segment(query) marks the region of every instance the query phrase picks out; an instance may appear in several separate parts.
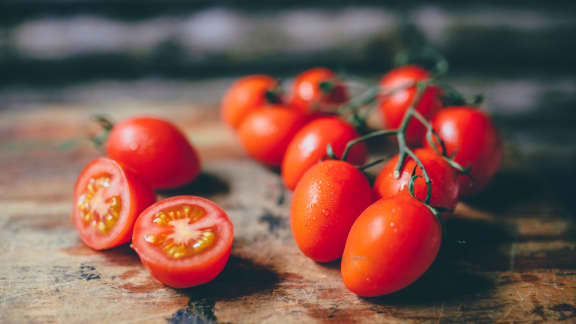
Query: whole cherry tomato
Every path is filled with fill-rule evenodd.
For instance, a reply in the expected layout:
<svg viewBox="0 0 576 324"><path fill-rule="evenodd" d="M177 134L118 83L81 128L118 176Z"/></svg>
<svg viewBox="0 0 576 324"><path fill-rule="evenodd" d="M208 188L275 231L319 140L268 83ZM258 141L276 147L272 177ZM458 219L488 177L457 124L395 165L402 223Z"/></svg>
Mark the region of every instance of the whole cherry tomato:
<svg viewBox="0 0 576 324"><path fill-rule="evenodd" d="M273 93L277 92L279 85L278 80L266 75L250 75L237 80L229 89L223 98L221 106L221 116L222 120L235 129L239 127L246 116L251 112L260 108L269 103L280 103L278 102L269 102L267 93Z"/></svg>
<svg viewBox="0 0 576 324"><path fill-rule="evenodd" d="M175 196L158 202L142 212L134 227L132 246L139 256L141 261L154 278L169 286L177 288L185 288L206 283L214 279L224 268L229 258L233 242L234 234L233 226L225 212L212 201L197 196Z"/></svg>
<svg viewBox="0 0 576 324"><path fill-rule="evenodd" d="M299 129L309 120L307 115L286 106L276 105L274 106L266 106L258 110L253 112L245 118L238 130L238 137L244 148L250 156L262 163L272 166L280 166L286 150L290 142Z"/></svg>
<svg viewBox="0 0 576 324"><path fill-rule="evenodd" d="M453 168L439 155L430 149L416 149L414 152L424 166L432 182L430 205L447 209L453 210L457 204L459 189L458 172ZM394 173L398 160L398 155L386 164L377 177L374 186L376 193L382 198L391 198L397 195L410 196L409 189L409 184L412 174L413 169L417 165L415 161L408 156L406 160L399 178L394 177ZM428 187L425 182L422 172L418 166L415 174L421 176L414 182L414 192L417 198L421 200L425 200L428 191ZM443 216L447 216L450 213L444 213Z"/></svg>
<svg viewBox="0 0 576 324"><path fill-rule="evenodd" d="M465 168L470 168L470 175L460 175L460 196L470 196L484 189L489 183L499 168L502 156L502 143L498 131L492 123L490 117L480 110L464 106L447 107L440 111L433 121L433 126L445 144L448 156L453 156L453 160Z"/></svg>
<svg viewBox="0 0 576 324"><path fill-rule="evenodd" d="M310 167L319 162L322 158L326 156L326 147L330 143L336 156L340 158L344 151L346 145L349 141L359 137L353 126L342 120L336 117L321 117L310 122L300 129L290 143L286 151L282 164L282 177L287 188L293 191L302 176ZM347 160L354 165L362 164L366 161L367 153L365 144L362 142L353 147L348 156Z"/></svg>
<svg viewBox="0 0 576 324"><path fill-rule="evenodd" d="M396 197L388 199L381 199L369 206L355 221L348 236L341 264L341 271L343 280L346 287L359 296L370 297L388 294L404 288L416 281L430 266L436 258L441 244L442 236L441 225L431 211L423 204L412 198L404 197Z"/></svg>
<svg viewBox="0 0 576 324"><path fill-rule="evenodd" d="M326 68L313 68L301 73L295 80L292 86L292 90L290 100L290 104L297 109L307 113L318 112L331 112L336 107L343 104L348 101L348 91L346 86L337 76L334 72Z"/></svg>
<svg viewBox="0 0 576 324"><path fill-rule="evenodd" d="M82 171L77 179L74 190L74 207L71 217L72 221L85 244L94 249L99 250L111 248L129 242L131 238L133 226L140 212L155 202L156 198L152 188L136 175L117 162L107 158L99 158L90 162Z"/></svg>
<svg viewBox="0 0 576 324"><path fill-rule="evenodd" d="M119 162L139 175L155 189L161 189L178 187L190 182L196 177L200 170L200 161L197 153L184 134L173 123L154 117L135 117L121 122L115 125L108 136L106 143L106 152L109 157Z"/></svg>
<svg viewBox="0 0 576 324"><path fill-rule="evenodd" d="M396 129L400 126L406 111L412 104L415 99L417 92L417 87L414 85L409 87L380 97L380 101L379 108L383 121L384 128L392 129ZM426 70L414 65L407 65L395 69L386 74L380 82L381 92L385 92L400 88L413 82L422 81L429 79L430 75ZM416 108L425 118L429 119L438 111L442 104L440 98L441 92L436 86L430 85L424 91L420 101ZM418 121L414 118L409 123L405 134L407 143L412 146L421 145L423 137L426 132L426 128Z"/></svg>
<svg viewBox="0 0 576 324"><path fill-rule="evenodd" d="M297 185L292 200L290 222L293 236L298 246L303 253L317 262L327 262L335 260L341 257L349 230L356 219L372 201L373 193L369 183L364 174L348 162L333 160L326 160L315 165L308 170Z"/></svg>

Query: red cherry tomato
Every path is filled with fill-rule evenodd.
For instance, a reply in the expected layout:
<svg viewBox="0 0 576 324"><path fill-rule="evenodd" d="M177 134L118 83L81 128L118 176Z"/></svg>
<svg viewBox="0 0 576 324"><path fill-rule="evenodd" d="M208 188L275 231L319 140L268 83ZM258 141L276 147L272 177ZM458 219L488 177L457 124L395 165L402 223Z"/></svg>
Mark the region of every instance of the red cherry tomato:
<svg viewBox="0 0 576 324"><path fill-rule="evenodd" d="M268 102L266 94L269 91L275 92L279 85L277 80L269 76L263 75L250 75L237 80L226 93L223 99L221 107L221 116L222 120L235 129L239 127L246 116L251 112L269 103Z"/></svg>
<svg viewBox="0 0 576 324"><path fill-rule="evenodd" d="M457 171L453 168L440 156L430 149L418 149L413 151L424 166L432 182L432 187L430 205L453 210L457 204L459 189L458 175ZM382 198L391 198L397 195L410 196L408 185L410 181L413 169L418 164L408 156L399 178L394 177L394 173L398 160L398 155L386 164L377 177L374 186L376 192ZM428 189L421 170L417 168L416 174L422 176L414 182L414 192L418 199L425 200ZM445 213L444 217L450 213Z"/></svg>
<svg viewBox="0 0 576 324"><path fill-rule="evenodd" d="M139 177L116 162L107 158L99 158L90 162L82 171L77 179L74 190L74 207L71 217L72 221L85 245L97 250L108 249L129 242L131 238L133 226L140 212L155 202L155 195L151 187L144 183Z"/></svg>
<svg viewBox="0 0 576 324"><path fill-rule="evenodd" d="M413 283L428 269L435 259L438 253L442 240L441 226L437 219L425 205L412 198L399 197L388 199L381 199L369 206L358 218L353 225L348 236L342 259L341 268L342 277L346 287L359 296L370 297L388 294L402 289Z"/></svg>
<svg viewBox="0 0 576 324"><path fill-rule="evenodd" d="M330 143L336 156L340 158L348 142L359 137L355 130L351 125L336 117L322 117L314 120L305 125L294 137L287 149L282 164L282 176L285 184L288 189L293 190L302 176L310 167L319 162L322 158L326 156L326 147ZM365 143L361 142L353 147L348 156L348 161L355 165L363 164L366 161L367 155Z"/></svg>
<svg viewBox="0 0 576 324"><path fill-rule="evenodd" d="M244 148L250 156L262 163L272 166L280 166L286 150L290 142L299 129L307 122L309 116L285 106L276 105L274 106L266 106L254 112L247 116L238 130L238 137Z"/></svg>
<svg viewBox="0 0 576 324"><path fill-rule="evenodd" d="M206 283L214 279L224 268L230 255L234 235L233 226L225 212L212 201L197 196L176 196L158 202L142 212L135 225L134 229L132 246L139 256L141 261L154 278L169 286L177 288L185 288Z"/></svg>
<svg viewBox="0 0 576 324"><path fill-rule="evenodd" d="M290 221L293 236L298 246L303 253L314 260L320 262L327 262L335 260L341 257L350 228L358 216L372 201L373 193L369 183L363 173L347 162L334 160L326 160L311 167L302 178L295 190L292 200Z"/></svg>
<svg viewBox="0 0 576 324"><path fill-rule="evenodd" d="M391 94L381 96L379 107L383 121L384 128L391 129L396 129L400 126L406 111L408 110L416 96L417 92L416 86L412 86L405 89L397 91ZM411 65L407 65L395 69L386 74L381 81L380 85L383 92L392 90L414 82L427 80L431 75L425 70L417 66ZM440 90L434 86L428 86L422 96L420 102L416 108L425 118L430 119L442 105L440 99ZM412 146L421 145L423 137L426 132L426 128L418 121L414 119L410 121L405 134L407 143Z"/></svg>
<svg viewBox="0 0 576 324"><path fill-rule="evenodd" d="M498 131L492 123L489 116L479 110L463 106L444 108L433 121L433 126L444 142L449 156L453 156L453 160L465 168L471 168L470 177L466 175L460 175L460 196L469 196L479 192L487 186L499 168L502 156L502 144Z"/></svg>
<svg viewBox="0 0 576 324"><path fill-rule="evenodd" d="M120 162L140 176L155 189L161 189L178 187L190 182L196 177L200 170L200 161L197 153L184 134L173 124L165 120L154 117L136 117L121 122L115 125L109 135L106 144L106 152L109 157Z"/></svg>
<svg viewBox="0 0 576 324"><path fill-rule="evenodd" d="M348 91L346 86L337 76L334 72L326 68L314 68L308 70L297 76L293 84L291 93L290 104L297 109L304 112L328 112L333 111L335 107L343 104L348 101ZM325 84L325 89L320 85L323 83Z"/></svg>

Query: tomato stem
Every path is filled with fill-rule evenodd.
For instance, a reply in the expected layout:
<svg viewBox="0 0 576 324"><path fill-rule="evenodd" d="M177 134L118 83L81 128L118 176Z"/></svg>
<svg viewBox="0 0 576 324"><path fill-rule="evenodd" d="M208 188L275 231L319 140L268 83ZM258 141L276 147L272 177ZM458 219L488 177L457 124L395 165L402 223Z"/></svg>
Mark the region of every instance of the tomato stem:
<svg viewBox="0 0 576 324"><path fill-rule="evenodd" d="M102 129L102 131L95 135L89 135L89 139L95 146L99 150L103 150L102 146L106 141L110 132L114 126L113 122L111 122L109 118L103 115L95 115L91 117Z"/></svg>

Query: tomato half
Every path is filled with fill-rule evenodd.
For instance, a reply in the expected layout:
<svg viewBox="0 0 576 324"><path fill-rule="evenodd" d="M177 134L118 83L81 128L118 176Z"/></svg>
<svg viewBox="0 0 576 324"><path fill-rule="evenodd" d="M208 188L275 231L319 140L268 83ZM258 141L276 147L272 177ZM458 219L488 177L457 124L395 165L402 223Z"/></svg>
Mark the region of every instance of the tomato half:
<svg viewBox="0 0 576 324"><path fill-rule="evenodd" d="M326 160L315 165L308 170L297 185L292 200L290 222L293 236L300 250L309 257L318 262L327 262L335 260L341 257L349 230L356 219L367 206L372 202L373 194L371 186L364 174L351 164L343 161L331 160Z"/></svg>
<svg viewBox="0 0 576 324"><path fill-rule="evenodd" d="M171 122L155 117L144 116L127 119L115 125L108 136L106 143L106 152L109 157L121 163L139 175L155 189L162 189L178 187L191 182L200 171L200 160L197 152L182 132Z"/></svg>
<svg viewBox="0 0 576 324"><path fill-rule="evenodd" d="M348 90L346 86L338 77L334 72L329 69L320 67L310 69L297 76L293 83L290 100L291 106L303 112L311 113L314 112L331 112L338 106L343 104L348 101Z"/></svg>
<svg viewBox="0 0 576 324"><path fill-rule="evenodd" d="M215 203L207 199L195 196L175 196L158 202L142 212L135 225L134 229L132 246L139 256L141 261L154 278L171 287L182 288L194 286L206 283L214 279L224 268L229 258L233 242L234 233L233 226L225 212Z"/></svg>
<svg viewBox="0 0 576 324"><path fill-rule="evenodd" d="M348 236L342 259L341 268L342 277L346 287L359 296L371 297L388 294L404 288L416 281L430 266L437 256L441 243L442 237L441 226L437 219L425 205L412 198L399 197L388 199L381 199L369 206L358 218L353 225Z"/></svg>
<svg viewBox="0 0 576 324"><path fill-rule="evenodd" d="M115 161L107 158L99 158L90 162L82 171L77 179L74 190L74 207L71 217L72 221L85 244L94 249L99 250L111 248L129 242L131 238L133 226L140 212L155 202L156 198L152 189L137 176Z"/></svg>

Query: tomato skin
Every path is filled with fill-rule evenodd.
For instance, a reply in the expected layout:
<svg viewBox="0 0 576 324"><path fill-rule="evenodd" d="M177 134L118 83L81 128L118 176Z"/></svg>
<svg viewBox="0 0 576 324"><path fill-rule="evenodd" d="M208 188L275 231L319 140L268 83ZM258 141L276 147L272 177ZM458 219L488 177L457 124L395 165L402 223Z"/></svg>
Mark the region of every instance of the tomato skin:
<svg viewBox="0 0 576 324"><path fill-rule="evenodd" d="M267 75L251 75L239 79L231 86L224 96L221 105L221 119L234 129L237 129L248 114L258 109L267 104L266 91L275 91L279 85L277 80Z"/></svg>
<svg viewBox="0 0 576 324"><path fill-rule="evenodd" d="M417 93L417 89L415 85L403 90L399 90L391 94L380 97L379 108L383 122L384 129L395 129L399 128L406 112L411 105ZM382 91L392 90L410 82L423 81L429 79L430 75L426 70L414 65L407 65L395 69L386 74L382 79L380 83ZM422 96L420 102L416 108L425 118L430 119L441 108L442 104L440 98L441 92L439 88L435 86L428 86ZM408 145L413 146L421 145L423 138L426 133L426 128L418 121L414 119L410 121L405 134Z"/></svg>
<svg viewBox="0 0 576 324"><path fill-rule="evenodd" d="M171 122L155 117L142 116L125 120L115 125L109 134L106 144L106 152L109 157L120 162L140 176L155 189L163 189L179 187L192 181L200 171L200 161L197 152L182 132Z"/></svg>
<svg viewBox="0 0 576 324"><path fill-rule="evenodd" d="M490 117L482 111L467 106L456 106L443 109L433 120L433 126L445 144L448 156L453 156L453 160L465 168L471 168L470 172L471 178L466 175L459 175L460 187L460 196L465 197L473 195L481 191L488 185L500 166L503 152L502 142L498 131L492 123ZM427 147L431 147L428 142Z"/></svg>
<svg viewBox="0 0 576 324"><path fill-rule="evenodd" d="M459 186L458 172L448 164L441 156L437 154L431 149L426 149L422 148L413 150L424 166L432 182L432 188L430 204L435 207L440 207L453 210L458 202ZM408 187L411 177L413 168L417 165L415 161L408 156L405 163L399 178L394 177L394 173L398 160L398 155L397 155L386 164L377 176L374 186L376 192L380 198L391 198L397 195L400 195L411 198ZM416 174L422 176L415 181L414 188L415 196L422 200L425 200L428 189L421 170L417 168ZM449 212L442 215L447 216Z"/></svg>
<svg viewBox="0 0 576 324"><path fill-rule="evenodd" d="M341 270L343 281L347 288L359 296L372 297L388 294L403 289L418 279L430 266L437 256L442 240L441 226L437 219L425 205L411 198L397 197L389 199L381 199L369 206L358 218L353 225L348 236L342 259Z"/></svg>
<svg viewBox="0 0 576 324"><path fill-rule="evenodd" d="M143 264L154 278L167 285L176 288L185 288L204 284L213 280L219 275L226 265L230 255L234 238L234 228L226 213L215 203L205 198L194 196L176 196L160 201L143 211L137 221L134 227L132 248L136 251ZM189 204L202 207L207 213L207 217L212 217L218 233L217 244L205 253L181 259L171 259L166 256L161 249L151 246L146 240L146 234L157 233L159 226L152 222L154 214L167 208L178 206L183 204Z"/></svg>
<svg viewBox="0 0 576 324"><path fill-rule="evenodd" d="M326 146L331 143L334 152L337 157L341 157L346 145L349 141L359 137L353 126L336 117L321 117L310 122L300 129L288 146L282 164L282 177L287 188L293 190L304 173L312 166L320 161L326 154ZM367 156L366 145L362 142L353 147L348 157L348 161L356 166L365 163Z"/></svg>
<svg viewBox="0 0 576 324"><path fill-rule="evenodd" d="M298 246L303 253L317 262L327 262L335 260L341 257L350 228L358 216L372 201L373 193L369 183L363 173L347 162L335 160L326 160L315 165L308 170L296 187L292 200L290 222L293 236Z"/></svg>
<svg viewBox="0 0 576 324"><path fill-rule="evenodd" d="M280 166L286 150L290 142L299 129L308 121L308 116L286 106L275 105L273 106L266 106L254 112L247 116L238 130L238 137L244 148L251 157L266 165L273 166Z"/></svg>
<svg viewBox="0 0 576 324"><path fill-rule="evenodd" d="M74 207L71 217L72 222L76 228L81 238L86 245L96 250L102 250L112 248L121 245L130 241L134 224L140 212L152 204L156 201L156 197L151 187L147 184L138 176L117 162L107 158L98 158L88 163L77 178L74 189ZM77 205L81 195L85 192L89 179L104 173L111 175L113 179L111 191L120 196L122 200L122 207L118 221L110 232L105 235L97 233L91 226L85 226L81 219L80 211Z"/></svg>
<svg viewBox="0 0 576 324"><path fill-rule="evenodd" d="M292 86L291 96L289 101L292 106L301 111L309 113L318 112L328 112L334 110L334 108L348 101L348 90L345 84L339 80L337 76L334 72L326 68L318 67L307 70L296 77ZM321 82L328 82L332 84L332 89L326 94L320 87Z"/></svg>

